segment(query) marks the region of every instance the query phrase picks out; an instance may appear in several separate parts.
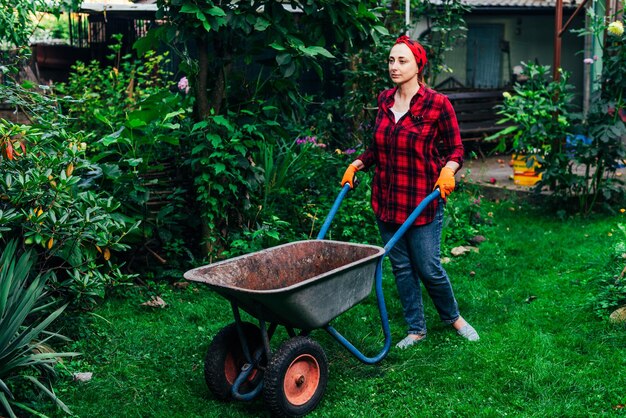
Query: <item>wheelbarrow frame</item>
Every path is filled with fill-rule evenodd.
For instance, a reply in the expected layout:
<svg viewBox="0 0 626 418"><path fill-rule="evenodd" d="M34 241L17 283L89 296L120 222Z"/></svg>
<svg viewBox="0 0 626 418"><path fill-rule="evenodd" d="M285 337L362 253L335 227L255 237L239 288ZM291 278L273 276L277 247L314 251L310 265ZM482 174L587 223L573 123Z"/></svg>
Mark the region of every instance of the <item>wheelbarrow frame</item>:
<svg viewBox="0 0 626 418"><path fill-rule="evenodd" d="M314 323L312 327L300 328L299 336L308 336L313 329L323 328L344 347L360 361L366 364L376 364L385 358L389 352L392 340L387 310L383 292L383 283L382 265L385 257L398 241L413 224L425 207L440 196L440 192L437 188L420 203L387 243L382 250L382 254L376 254L377 261L374 273L374 285L382 330L385 338L383 346L379 353L373 356L366 356L331 325L330 321L350 307L338 313L329 320L324 319L322 323ZM262 343L262 347L256 347L253 353L243 330L240 308L250 313L250 309L246 309L245 300L238 300L238 295L230 289L224 291L217 291L229 300L232 309L239 341L246 362L232 385L231 394L234 399L247 401L256 398L263 388L262 378L257 386L245 393L241 393L241 387L246 382L253 371L258 367L262 361L269 361L272 356L270 341L278 325L283 325L291 338L296 337L295 327L290 324L279 323L271 320L268 328L267 322L263 317L252 314L259 322ZM323 240L342 202L350 190L350 186L346 184L342 188L326 218L315 240ZM185 277L193 281L190 272L185 273ZM371 292L371 285L366 295L360 297L359 302Z"/></svg>
<svg viewBox="0 0 626 418"><path fill-rule="evenodd" d="M385 340L382 350L377 354L371 357L366 356L332 326L329 323L324 329L360 361L366 364L376 364L386 357L389 352L392 342L387 310L382 286L383 282L382 265L385 257L400 239L413 224L424 209L433 201L440 197L441 193L437 188L423 200L413 211L384 247L385 252L378 262L375 273L375 288L383 333ZM347 183L342 189L328 215L316 239L323 239L326 234L335 215L338 210L341 203L350 189L350 187Z"/></svg>

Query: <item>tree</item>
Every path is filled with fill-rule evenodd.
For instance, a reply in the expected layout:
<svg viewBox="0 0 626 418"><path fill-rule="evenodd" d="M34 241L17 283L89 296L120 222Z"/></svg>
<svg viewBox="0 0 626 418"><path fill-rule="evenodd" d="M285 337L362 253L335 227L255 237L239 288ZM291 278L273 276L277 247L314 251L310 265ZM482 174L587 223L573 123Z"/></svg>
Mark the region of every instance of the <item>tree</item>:
<svg viewBox="0 0 626 418"><path fill-rule="evenodd" d="M244 159L238 158L229 169L220 161L218 169L205 163L226 140L223 135L244 139L262 135L262 122L251 128L250 116L259 114L259 102L267 109L271 104L287 115L296 115L302 108L302 86L296 81L306 71L314 71L319 78L323 78L322 60L332 60L337 52L376 42L379 36L387 33L381 24L374 3L355 0L324 0L301 2L296 1L286 2L267 0L243 2L233 1L158 0L158 17L165 20L166 24L154 30L136 45L140 51L159 38L180 51L184 62L183 70L190 76L195 97L195 119L198 124L195 130L220 128L224 132L218 133L214 131L201 144L206 172L197 174L196 180L203 175L204 203L215 201L205 190L217 193L229 188L237 201L230 206L245 206L240 199L249 191L242 170L247 169ZM207 251L211 251L210 239L223 234L228 223L225 207L214 206L213 213L204 213L202 222ZM245 154L241 146L224 148L219 151L223 160L229 160L226 152ZM241 116L232 121L221 117L234 110ZM247 132L241 133L237 126L248 125ZM225 199L223 194L217 198Z"/></svg>
<svg viewBox="0 0 626 418"><path fill-rule="evenodd" d="M380 24L377 14L368 8L365 3L355 0L332 1L284 2L269 0L245 2L235 2L183 0L158 0L159 17L167 19L167 23L154 32L171 44L182 44L189 63L189 50L196 49L197 57L187 70L195 70L196 80L196 92L199 119L205 118L212 108L215 113L221 113L227 86L226 73L237 62L260 65L258 73L267 79L274 77L295 80L303 68L313 68L321 78L322 72L318 57L333 58L332 49L357 46L387 32Z"/></svg>
<svg viewBox="0 0 626 418"><path fill-rule="evenodd" d="M44 11L52 13L58 16L62 9L77 5L79 0L0 0L0 65L2 65L0 73L13 72L17 70L16 66L21 60L29 55L29 41L38 24L37 13Z"/></svg>

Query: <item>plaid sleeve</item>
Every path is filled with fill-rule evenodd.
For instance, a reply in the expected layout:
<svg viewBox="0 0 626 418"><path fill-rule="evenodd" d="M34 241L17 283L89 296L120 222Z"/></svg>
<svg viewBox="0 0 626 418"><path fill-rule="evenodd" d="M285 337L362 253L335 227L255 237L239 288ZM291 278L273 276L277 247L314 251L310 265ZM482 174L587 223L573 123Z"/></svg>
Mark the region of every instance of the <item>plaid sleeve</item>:
<svg viewBox="0 0 626 418"><path fill-rule="evenodd" d="M364 170L367 170L371 167L375 165L377 149L376 148L376 141L372 138L371 142L367 149L360 155L356 158L363 162L364 166ZM387 91L382 91L378 96L377 100L378 110L376 123L377 125L379 121L381 116L381 102L386 98Z"/></svg>
<svg viewBox="0 0 626 418"><path fill-rule="evenodd" d="M463 165L464 157L464 148L461 139L458 123L455 112L449 100L446 96L443 96L443 104L440 118L439 119L439 129L442 146L441 150L445 161L452 161L456 162L461 166Z"/></svg>
<svg viewBox="0 0 626 418"><path fill-rule="evenodd" d="M372 141L372 145L369 147L360 155L356 158L362 161L364 165L364 171L369 169L369 168L375 164L375 150L374 152L375 145L375 141Z"/></svg>

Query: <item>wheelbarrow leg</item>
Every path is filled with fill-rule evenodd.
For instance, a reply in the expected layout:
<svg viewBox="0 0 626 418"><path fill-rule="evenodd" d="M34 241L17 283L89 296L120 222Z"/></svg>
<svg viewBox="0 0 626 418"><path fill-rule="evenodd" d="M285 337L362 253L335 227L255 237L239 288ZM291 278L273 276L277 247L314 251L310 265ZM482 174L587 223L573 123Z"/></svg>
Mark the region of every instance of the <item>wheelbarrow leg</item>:
<svg viewBox="0 0 626 418"><path fill-rule="evenodd" d="M253 399L259 395L263 387L263 376L266 362L268 358L265 354L266 349L267 332L263 324L263 331L257 326L251 323L242 321L237 304L231 303L235 319L235 322L223 328L213 339L210 345L205 358L205 379L208 387L212 393L222 400L235 399L247 401Z"/></svg>
<svg viewBox="0 0 626 418"><path fill-rule="evenodd" d="M234 399L248 400L252 399L260 393L263 383L264 360L263 355L264 351L261 333L259 327L249 322L232 323L218 332L209 345L205 358L204 367L205 381L210 391L218 398L224 400ZM239 334L243 334L246 347L242 347ZM249 347L253 347L254 353L250 354ZM245 373L240 372L244 369Z"/></svg>
<svg viewBox="0 0 626 418"><path fill-rule="evenodd" d="M389 352L391 345L391 334L387 311L382 286L382 268L383 258L381 258L377 264L375 286L379 311L381 319L381 325L385 339L383 349L376 355L372 357L367 357L334 328L330 325L325 326L325 330L354 355L357 359L366 364L375 364L381 361Z"/></svg>
<svg viewBox="0 0 626 418"><path fill-rule="evenodd" d="M252 357L248 346L248 342L246 337L242 329L241 325L243 322L239 310L238 306L236 302L231 302L231 306L235 320L238 335L241 345L243 353L248 363L252 363ZM263 336L263 329L261 329L262 334Z"/></svg>
<svg viewBox="0 0 626 418"><path fill-rule="evenodd" d="M263 388L263 381L259 382L250 392L243 394L239 393L240 386L247 383L250 378L249 376L254 373L255 374L259 372L255 367L261 360L263 353L263 348L258 348L253 355L255 360L254 363L245 363L242 367L240 372L231 389L231 392L234 399L245 401L249 401L252 400L258 396Z"/></svg>
<svg viewBox="0 0 626 418"><path fill-rule="evenodd" d="M236 326L241 345L242 350L247 362L241 366L241 370L231 388L232 397L238 400L248 401L253 399L260 394L263 387L263 381L259 382L253 389L244 394L240 393L240 387L246 384L250 379L250 375L254 373L260 373L257 367L265 354L265 359L270 359L271 355L270 340L277 327L277 324L271 323L268 331L266 323L263 319L259 319L259 325L261 336L261 347L255 347L254 353L250 353L248 340L244 334L240 312L237 303L233 301L231 305L236 322Z"/></svg>
<svg viewBox="0 0 626 418"><path fill-rule="evenodd" d="M259 319L259 324L261 331L263 341L263 345L267 359L269 359L271 356L270 340L273 333L276 327L271 324L270 326L270 330L268 330L266 324L264 320Z"/></svg>

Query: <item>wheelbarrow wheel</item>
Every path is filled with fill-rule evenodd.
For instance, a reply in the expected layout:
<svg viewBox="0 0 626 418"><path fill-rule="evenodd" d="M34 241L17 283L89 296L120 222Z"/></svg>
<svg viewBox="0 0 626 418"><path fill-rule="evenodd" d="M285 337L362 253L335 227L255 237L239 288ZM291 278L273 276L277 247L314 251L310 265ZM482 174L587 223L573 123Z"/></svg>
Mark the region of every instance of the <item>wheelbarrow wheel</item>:
<svg viewBox="0 0 626 418"><path fill-rule="evenodd" d="M328 381L328 361L322 347L309 337L298 336L288 340L281 345L272 357L265 372L263 393L265 401L271 412L277 416L286 417L296 417L305 415L315 409L322 398Z"/></svg>
<svg viewBox="0 0 626 418"><path fill-rule="evenodd" d="M210 344L205 358L204 369L205 381L210 391L219 399L227 401L232 399L231 389L243 366L247 362L237 332L236 323L232 323L218 332ZM261 331L256 325L242 321L241 326L249 348L251 355L258 349L263 346ZM263 377L263 373L259 369L254 369L243 384L238 388L241 394L248 393L259 385Z"/></svg>

